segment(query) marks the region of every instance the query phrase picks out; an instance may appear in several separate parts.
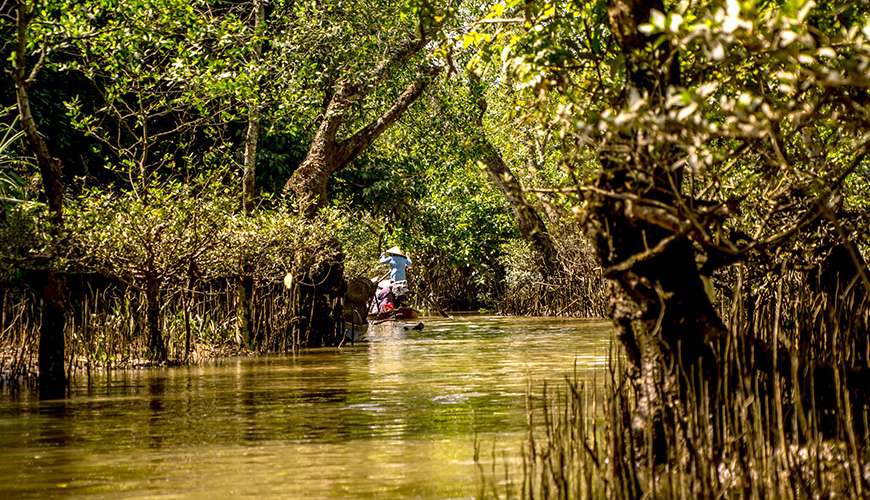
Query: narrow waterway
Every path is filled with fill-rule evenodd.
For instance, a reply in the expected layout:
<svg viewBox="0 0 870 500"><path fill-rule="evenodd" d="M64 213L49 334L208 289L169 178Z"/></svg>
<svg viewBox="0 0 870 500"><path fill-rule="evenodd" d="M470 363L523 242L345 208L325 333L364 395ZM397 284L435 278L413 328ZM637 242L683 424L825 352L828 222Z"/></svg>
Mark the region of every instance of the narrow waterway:
<svg viewBox="0 0 870 500"><path fill-rule="evenodd" d="M193 367L118 372L76 382L70 400L41 403L28 394L0 395L0 498L67 496L126 497L182 496L186 497L267 496L291 498L402 497L449 498L473 496L477 490L477 471L473 461L475 435L481 444L483 460L489 460L494 450L501 461L516 456L524 434L526 387L560 379L576 370L580 377L600 378L606 364L611 331L608 323L588 321L462 317L450 320L427 320L424 331L411 331L377 341L294 356L226 360Z"/></svg>

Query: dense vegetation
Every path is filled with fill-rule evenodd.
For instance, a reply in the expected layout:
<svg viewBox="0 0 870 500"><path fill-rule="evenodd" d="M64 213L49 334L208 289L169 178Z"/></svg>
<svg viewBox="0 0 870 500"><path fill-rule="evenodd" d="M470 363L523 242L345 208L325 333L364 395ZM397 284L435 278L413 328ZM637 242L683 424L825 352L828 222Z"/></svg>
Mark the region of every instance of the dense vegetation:
<svg viewBox="0 0 870 500"><path fill-rule="evenodd" d="M481 104L486 83L457 66L477 51L456 41L485 10L484 5L335 3L323 6L276 2L160 2L12 2L4 5L2 56L11 62L4 79L2 232L8 241L2 256L4 339L3 371L18 376L40 366L40 375L58 380L81 366L108 366L175 361L240 350L281 350L340 343L345 282L381 274L375 259L385 247L397 244L414 256L413 278L417 305L434 310L488 308L520 313L602 315L604 296L589 249L571 223L522 192L516 180L507 187L500 179L534 142L497 144L505 136L484 126ZM527 183L543 182L561 175L552 163L538 172L522 172ZM566 266L560 266L544 218L567 236L560 243ZM34 364L35 345L46 358Z"/></svg>
<svg viewBox="0 0 870 500"><path fill-rule="evenodd" d="M837 491L864 496L869 483L861 465L870 441L866 387L870 387L870 280L867 268L870 186L870 11L865 2L757 1L663 2L659 0L453 2L337 2L127 0L82 2L19 0L0 4L0 57L9 62L0 91L4 113L0 138L0 207L3 370L16 375L31 372L36 351L42 390L59 389L73 366L187 360L213 349L281 350L340 344L348 281L378 274L374 259L385 246L397 244L413 254L417 305L434 309L490 307L510 313L612 317L624 358L607 399L607 431L554 442L548 453L573 455L589 468L557 470L533 448L529 464L544 461L541 477L527 479L528 491L637 496L640 492L709 495L773 491L796 496ZM800 473L800 452L820 443L836 438L833 462L845 464L835 481ZM668 463L668 485L649 478ZM581 422L586 407L575 401L571 406ZM599 470L594 481L576 470Z"/></svg>

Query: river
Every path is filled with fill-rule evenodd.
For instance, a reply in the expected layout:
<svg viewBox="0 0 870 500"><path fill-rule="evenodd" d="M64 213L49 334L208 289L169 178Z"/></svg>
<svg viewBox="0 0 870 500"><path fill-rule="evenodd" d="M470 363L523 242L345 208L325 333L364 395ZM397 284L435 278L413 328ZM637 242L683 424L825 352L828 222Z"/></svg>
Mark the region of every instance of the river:
<svg viewBox="0 0 870 500"><path fill-rule="evenodd" d="M39 402L28 392L0 394L0 497L185 497L266 496L292 498L401 497L445 498L472 497L478 490L478 473L473 460L475 438L480 444L483 462L491 459L494 448L499 461L516 461L525 431L525 396L530 382L535 391L545 381L557 381L576 370L580 376L601 379L607 359L611 328L608 323L576 320L507 318L476 316L426 320L425 330L404 332L382 340L291 356L226 359L190 367L114 372L93 377L90 383L78 376L68 400Z"/></svg>

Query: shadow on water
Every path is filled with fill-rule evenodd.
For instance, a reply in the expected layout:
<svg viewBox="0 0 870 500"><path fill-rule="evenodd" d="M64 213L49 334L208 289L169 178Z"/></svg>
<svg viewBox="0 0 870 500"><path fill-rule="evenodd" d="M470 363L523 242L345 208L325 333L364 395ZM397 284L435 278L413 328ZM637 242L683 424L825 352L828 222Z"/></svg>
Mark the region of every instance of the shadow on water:
<svg viewBox="0 0 870 500"><path fill-rule="evenodd" d="M64 400L52 400L50 401L40 401L37 407L38 420L39 424L40 422L38 436L35 443L57 447L66 447L70 442L70 437L68 431L68 420L75 416L70 404Z"/></svg>
<svg viewBox="0 0 870 500"><path fill-rule="evenodd" d="M66 489L77 480L73 469L76 459L76 453L72 449L76 444L69 425L70 420L75 418L75 413L68 401L62 400L38 401L35 409L36 431L30 444L34 452L20 465L26 469L26 478L50 488ZM20 485L10 485L16 487ZM10 496L19 496L15 494Z"/></svg>
<svg viewBox="0 0 870 500"><path fill-rule="evenodd" d="M244 429L242 441L248 443L252 443L258 441L260 437L257 430L258 396L255 386L254 372L250 370L241 370L241 363L239 363L238 368L236 372L238 376L238 393L240 394L241 406L240 415L244 423L243 427Z"/></svg>
<svg viewBox="0 0 870 500"><path fill-rule="evenodd" d="M148 381L148 406L149 410L148 425L149 448L161 448L164 441L162 416L165 410L164 397L166 393L166 380L162 373L152 377Z"/></svg>

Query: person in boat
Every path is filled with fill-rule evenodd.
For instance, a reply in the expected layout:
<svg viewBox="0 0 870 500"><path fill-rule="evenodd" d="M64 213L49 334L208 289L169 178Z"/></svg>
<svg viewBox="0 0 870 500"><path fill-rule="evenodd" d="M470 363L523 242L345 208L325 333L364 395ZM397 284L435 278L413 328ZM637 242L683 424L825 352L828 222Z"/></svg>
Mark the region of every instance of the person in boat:
<svg viewBox="0 0 870 500"><path fill-rule="evenodd" d="M400 307L403 300L408 291L406 277L406 269L411 266L412 262L410 258L403 253L396 245L384 251L379 260L380 264L388 264L390 268L389 278L391 283L391 289L393 296L394 305L396 308Z"/></svg>
<svg viewBox="0 0 870 500"><path fill-rule="evenodd" d="M395 296L392 291L392 283L388 280L382 280L377 286L374 303L371 311L376 314L384 314L389 313L395 309Z"/></svg>

